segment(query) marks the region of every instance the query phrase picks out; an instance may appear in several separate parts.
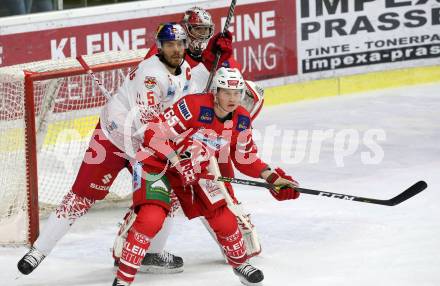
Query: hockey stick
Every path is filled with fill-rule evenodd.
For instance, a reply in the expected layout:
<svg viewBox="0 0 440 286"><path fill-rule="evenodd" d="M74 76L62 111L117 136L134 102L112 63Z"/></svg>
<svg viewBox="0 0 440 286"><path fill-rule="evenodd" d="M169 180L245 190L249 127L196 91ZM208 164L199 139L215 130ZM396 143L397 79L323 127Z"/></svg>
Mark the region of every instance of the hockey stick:
<svg viewBox="0 0 440 286"><path fill-rule="evenodd" d="M111 94L107 91L101 82L96 76L94 73L82 57L83 56L77 56L77 58L76 58L81 65L88 74L98 86L102 93L106 98L108 101L111 97Z"/></svg>
<svg viewBox="0 0 440 286"><path fill-rule="evenodd" d="M423 181L418 181L407 189L398 195L392 198L387 200L383 200L356 196L337 193L321 191L303 188L295 188L295 190L301 193L339 199L368 203L389 206L394 206L403 202L409 199L422 191L427 188L427 183ZM253 186L262 187L270 189L279 189L271 184L264 182L234 178L222 177L221 176L217 177L212 175L205 175L204 178L224 182Z"/></svg>
<svg viewBox="0 0 440 286"><path fill-rule="evenodd" d="M206 87L205 88L204 93L208 92L212 83L213 78L218 65L219 60L221 55L221 51L217 51L215 60L211 69L207 83ZM232 0L230 5L228 15L221 35L225 35L229 27L232 17L234 14L234 12L237 0Z"/></svg>

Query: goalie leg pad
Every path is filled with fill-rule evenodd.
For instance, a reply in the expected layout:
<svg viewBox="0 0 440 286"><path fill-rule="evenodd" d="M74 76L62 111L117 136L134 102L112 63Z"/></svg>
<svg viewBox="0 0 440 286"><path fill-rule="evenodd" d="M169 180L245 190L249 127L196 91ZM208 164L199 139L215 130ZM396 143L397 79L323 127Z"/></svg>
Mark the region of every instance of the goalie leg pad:
<svg viewBox="0 0 440 286"><path fill-rule="evenodd" d="M234 205L234 213L236 217L239 229L243 236L247 251L247 254L249 258L259 255L261 252L261 245L258 236L256 228L251 221L250 214L245 212L240 202Z"/></svg>
<svg viewBox="0 0 440 286"><path fill-rule="evenodd" d="M122 254L123 245L127 237L127 234L136 219L137 215L136 214L132 208L131 207L127 213L126 213L124 217L124 221L120 223L120 228L114 242L113 249L113 257L116 259L120 258Z"/></svg>

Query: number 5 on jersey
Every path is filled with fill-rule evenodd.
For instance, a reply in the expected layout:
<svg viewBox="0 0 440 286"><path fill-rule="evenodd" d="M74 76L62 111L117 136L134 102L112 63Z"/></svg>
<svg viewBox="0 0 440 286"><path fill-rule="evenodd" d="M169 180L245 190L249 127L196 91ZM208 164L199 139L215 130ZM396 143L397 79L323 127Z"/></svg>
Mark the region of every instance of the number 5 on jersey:
<svg viewBox="0 0 440 286"><path fill-rule="evenodd" d="M147 102L148 106L154 106L155 104L155 99L154 92L152 91L148 91L147 94Z"/></svg>

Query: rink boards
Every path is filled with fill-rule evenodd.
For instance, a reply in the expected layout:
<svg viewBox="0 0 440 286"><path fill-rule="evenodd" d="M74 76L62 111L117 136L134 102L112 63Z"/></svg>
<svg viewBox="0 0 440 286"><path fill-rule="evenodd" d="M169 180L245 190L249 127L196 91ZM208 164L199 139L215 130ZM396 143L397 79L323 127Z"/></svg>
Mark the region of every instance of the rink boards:
<svg viewBox="0 0 440 286"><path fill-rule="evenodd" d="M277 105L302 100L314 99L323 97L343 95L354 93L365 92L375 90L428 83L440 82L440 66L431 66L427 67L420 67L363 74L303 82L299 82L265 89L265 106Z"/></svg>

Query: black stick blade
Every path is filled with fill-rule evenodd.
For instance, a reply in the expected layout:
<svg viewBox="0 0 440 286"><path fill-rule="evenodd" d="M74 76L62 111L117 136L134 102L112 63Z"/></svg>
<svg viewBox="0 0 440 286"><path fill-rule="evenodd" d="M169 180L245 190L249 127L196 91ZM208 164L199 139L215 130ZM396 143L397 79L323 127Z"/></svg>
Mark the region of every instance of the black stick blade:
<svg viewBox="0 0 440 286"><path fill-rule="evenodd" d="M427 183L424 181L418 181L418 182L414 184L403 192L395 197L391 199L386 201L386 204L390 206L394 206L401 203L401 202L405 201L421 192L425 189L427 188Z"/></svg>

